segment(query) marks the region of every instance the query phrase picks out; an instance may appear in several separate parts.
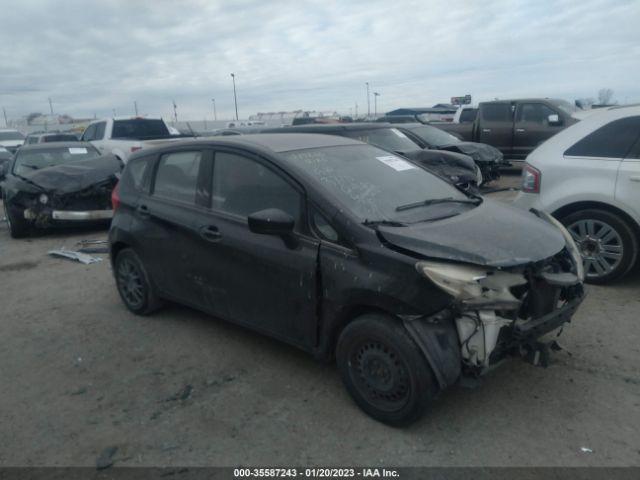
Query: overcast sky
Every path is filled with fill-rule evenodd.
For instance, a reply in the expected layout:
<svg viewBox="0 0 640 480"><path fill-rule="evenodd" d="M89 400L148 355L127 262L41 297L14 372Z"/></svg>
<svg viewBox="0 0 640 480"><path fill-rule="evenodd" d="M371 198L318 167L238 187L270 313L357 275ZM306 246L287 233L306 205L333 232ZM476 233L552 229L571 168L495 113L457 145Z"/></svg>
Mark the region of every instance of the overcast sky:
<svg viewBox="0 0 640 480"><path fill-rule="evenodd" d="M640 102L640 0L515 1L399 0L285 1L267 0L147 1L14 1L1 0L0 35L0 101L10 118L49 110L47 98L51 96L55 112L80 116L133 114L133 100L137 100L140 113L169 117L175 98L179 119L212 119L212 98L216 99L218 118L233 117L233 93L230 72L236 72L240 118L262 111L305 109L337 110L348 115L358 103L359 114L367 111L366 81L379 95L378 111L404 106L429 106L457 95L472 94L475 102L494 98L552 96L573 100L580 97L596 97L600 87L612 88L619 102Z"/></svg>

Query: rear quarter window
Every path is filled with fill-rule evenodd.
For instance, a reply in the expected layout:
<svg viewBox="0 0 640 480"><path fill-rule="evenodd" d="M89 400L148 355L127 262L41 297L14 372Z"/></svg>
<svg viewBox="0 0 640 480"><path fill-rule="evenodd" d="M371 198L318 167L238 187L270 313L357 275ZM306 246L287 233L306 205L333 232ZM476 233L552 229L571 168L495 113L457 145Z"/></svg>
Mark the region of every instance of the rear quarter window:
<svg viewBox="0 0 640 480"><path fill-rule="evenodd" d="M599 128L586 136L565 151L564 155L568 156L587 157L624 158L631 153L632 148L640 136L640 116L636 116L615 120Z"/></svg>
<svg viewBox="0 0 640 480"><path fill-rule="evenodd" d="M122 180L126 188L148 193L149 187L149 183L148 179L150 168L154 157L142 157L144 158L139 158L129 161L125 169Z"/></svg>

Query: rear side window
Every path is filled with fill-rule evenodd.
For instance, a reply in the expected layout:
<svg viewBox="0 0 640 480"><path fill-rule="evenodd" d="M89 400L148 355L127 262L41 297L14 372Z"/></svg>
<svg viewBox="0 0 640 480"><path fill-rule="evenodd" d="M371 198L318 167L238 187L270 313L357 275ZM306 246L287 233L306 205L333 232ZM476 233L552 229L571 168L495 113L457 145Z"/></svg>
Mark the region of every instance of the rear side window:
<svg viewBox="0 0 640 480"><path fill-rule="evenodd" d="M113 122L112 138L118 138L141 139L159 137L168 137L170 134L163 120L141 119L131 119L129 120L118 120Z"/></svg>
<svg viewBox="0 0 640 480"><path fill-rule="evenodd" d="M126 172L122 181L126 182L127 187L137 190L149 190L144 188L144 181L148 166L151 163L152 157L146 157L133 160L128 162L126 168Z"/></svg>
<svg viewBox="0 0 640 480"><path fill-rule="evenodd" d="M490 121L502 121L507 122L511 121L511 105L506 103L498 103L494 104L489 104L483 105L481 109L482 115L483 120Z"/></svg>
<svg viewBox="0 0 640 480"><path fill-rule="evenodd" d="M189 151L187 152L176 152L167 154L162 156L159 162L154 185L154 196L189 204L195 204L199 171L202 158L202 153L199 151Z"/></svg>
<svg viewBox="0 0 640 480"><path fill-rule="evenodd" d="M590 157L619 158L624 158L629 154L634 144L640 136L640 116L636 116L615 120L601 127L588 135L565 151L565 155L569 156Z"/></svg>
<svg viewBox="0 0 640 480"><path fill-rule="evenodd" d="M213 195L212 208L245 217L251 214L265 209L274 208L280 209L292 216L299 223L301 207L301 196L295 188L277 174L260 163L240 155L218 151L215 155L213 173Z"/></svg>

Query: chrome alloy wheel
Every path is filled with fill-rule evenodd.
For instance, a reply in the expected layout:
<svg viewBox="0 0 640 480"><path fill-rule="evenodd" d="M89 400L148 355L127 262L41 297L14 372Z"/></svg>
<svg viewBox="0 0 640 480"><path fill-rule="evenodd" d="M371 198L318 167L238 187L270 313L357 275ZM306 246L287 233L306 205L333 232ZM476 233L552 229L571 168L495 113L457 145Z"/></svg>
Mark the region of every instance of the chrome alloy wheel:
<svg viewBox="0 0 640 480"><path fill-rule="evenodd" d="M568 229L576 243L583 258L586 277L595 278L600 277L610 273L617 268L623 257L623 243L620 234L610 225L602 221L593 219L583 219L569 225Z"/></svg>

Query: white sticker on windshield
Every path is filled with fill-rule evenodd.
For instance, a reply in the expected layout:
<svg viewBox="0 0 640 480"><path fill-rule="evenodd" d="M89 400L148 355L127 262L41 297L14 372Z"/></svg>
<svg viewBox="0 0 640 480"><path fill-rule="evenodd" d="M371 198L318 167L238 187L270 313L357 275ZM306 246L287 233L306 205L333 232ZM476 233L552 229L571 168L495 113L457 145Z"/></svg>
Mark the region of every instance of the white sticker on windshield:
<svg viewBox="0 0 640 480"><path fill-rule="evenodd" d="M401 171L413 169L418 168L405 160L396 156L391 155L389 156L375 157L380 161L390 167L397 171Z"/></svg>
<svg viewBox="0 0 640 480"><path fill-rule="evenodd" d="M87 154L87 148L77 147L72 147L68 149L70 154Z"/></svg>
<svg viewBox="0 0 640 480"><path fill-rule="evenodd" d="M399 130L395 128L391 128L391 131L397 135L398 136L402 138L407 138L405 134Z"/></svg>

